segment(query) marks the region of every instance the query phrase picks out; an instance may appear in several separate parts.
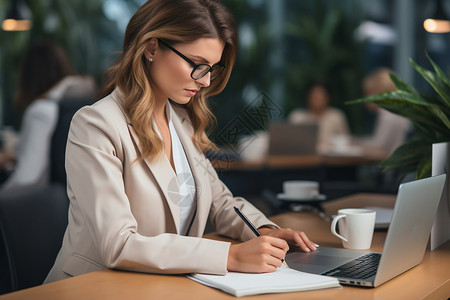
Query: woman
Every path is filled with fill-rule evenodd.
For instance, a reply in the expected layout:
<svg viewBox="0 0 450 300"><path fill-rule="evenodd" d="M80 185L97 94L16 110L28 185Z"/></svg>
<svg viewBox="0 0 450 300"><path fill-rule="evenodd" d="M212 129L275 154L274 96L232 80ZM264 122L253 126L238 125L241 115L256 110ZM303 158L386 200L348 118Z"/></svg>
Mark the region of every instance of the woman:
<svg viewBox="0 0 450 300"><path fill-rule="evenodd" d="M83 76L75 75L68 58L62 48L50 41L35 41L29 48L22 63L16 96L13 103L20 109L24 110L18 144L17 152L11 157L17 161L13 171L1 188L2 190L30 185L38 185L43 186L49 184L50 178L50 148L51 140L58 118L58 102L68 97L84 97L93 98L96 92L96 87L92 78ZM2 161L3 166L8 162Z"/></svg>
<svg viewBox="0 0 450 300"><path fill-rule="evenodd" d="M290 123L296 124L305 123L318 123L318 134L317 151L320 153L324 153L336 151L333 141L339 138L348 139L350 136L346 117L342 111L329 105L330 99L330 89L326 83L322 81L313 81L308 87L306 97L307 110L299 109L292 111L288 118Z"/></svg>
<svg viewBox="0 0 450 300"><path fill-rule="evenodd" d="M204 156L203 151L214 147L203 130L213 118L206 104L206 98L221 92L229 78L237 50L237 38L232 16L218 0L149 0L137 11L128 24L122 53L109 73L111 81L106 90L113 92L92 106L81 109L73 118L68 140L66 165L70 200L69 223L60 253L45 282L49 282L105 268L157 273L198 273L225 274L227 270L250 272L272 272L279 266L288 249L287 240L297 244L305 251L315 250L315 246L302 232L280 229L242 198L234 198L218 177L210 162ZM218 232L230 237L248 241L237 245L202 238L208 216ZM238 206L265 236L257 238L233 210L233 206Z"/></svg>

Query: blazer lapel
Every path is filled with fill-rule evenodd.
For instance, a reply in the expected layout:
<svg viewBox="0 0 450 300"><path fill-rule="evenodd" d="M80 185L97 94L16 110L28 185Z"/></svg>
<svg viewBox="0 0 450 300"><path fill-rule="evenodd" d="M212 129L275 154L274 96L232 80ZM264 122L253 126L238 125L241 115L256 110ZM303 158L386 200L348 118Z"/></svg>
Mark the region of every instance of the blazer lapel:
<svg viewBox="0 0 450 300"><path fill-rule="evenodd" d="M180 196L178 181L175 174L169 162L162 153L159 158L151 161L144 159L144 161L152 173L160 189L162 194L167 202L170 209L177 233L179 233L180 227L180 210L179 206ZM129 132L135 144L137 152L141 152L140 142L138 136L133 127L127 115L123 109L122 102L124 98L120 96L120 92L116 89L112 94L126 118Z"/></svg>
<svg viewBox="0 0 450 300"><path fill-rule="evenodd" d="M144 159L144 161L149 168L157 182L164 197L167 202L170 209L177 232L179 234L180 226L180 206L179 208L180 195L178 181L176 175L173 170L168 161L162 153L159 158L151 161ZM140 152L140 145L138 137L132 125L128 123L128 127L132 137L133 137L136 147Z"/></svg>

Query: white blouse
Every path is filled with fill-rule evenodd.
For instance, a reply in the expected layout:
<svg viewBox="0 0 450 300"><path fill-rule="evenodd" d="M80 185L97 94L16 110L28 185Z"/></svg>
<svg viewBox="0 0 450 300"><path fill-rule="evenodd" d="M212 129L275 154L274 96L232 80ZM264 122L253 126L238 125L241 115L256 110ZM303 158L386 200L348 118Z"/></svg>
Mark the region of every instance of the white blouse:
<svg viewBox="0 0 450 300"><path fill-rule="evenodd" d="M192 222L194 218L197 206L196 199L196 191L195 182L185 151L174 126L172 122L172 117L173 109L169 103L166 104L166 111L169 122L169 127L172 143L172 152L178 183L180 195L179 203L180 211L180 235L187 235L189 231Z"/></svg>

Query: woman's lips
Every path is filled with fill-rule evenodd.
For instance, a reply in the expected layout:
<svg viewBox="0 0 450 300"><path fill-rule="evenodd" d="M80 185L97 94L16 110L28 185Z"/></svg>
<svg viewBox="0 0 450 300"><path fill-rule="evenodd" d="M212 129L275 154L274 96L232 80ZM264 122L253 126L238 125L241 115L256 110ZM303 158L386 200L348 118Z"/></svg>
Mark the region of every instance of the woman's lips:
<svg viewBox="0 0 450 300"><path fill-rule="evenodd" d="M191 97L195 95L198 91L197 89L185 89L185 90Z"/></svg>

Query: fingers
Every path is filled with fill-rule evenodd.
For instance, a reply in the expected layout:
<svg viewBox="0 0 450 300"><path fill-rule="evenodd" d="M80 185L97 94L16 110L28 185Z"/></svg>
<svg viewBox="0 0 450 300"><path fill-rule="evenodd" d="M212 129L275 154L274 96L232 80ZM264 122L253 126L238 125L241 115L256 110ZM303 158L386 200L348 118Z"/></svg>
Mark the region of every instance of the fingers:
<svg viewBox="0 0 450 300"><path fill-rule="evenodd" d="M295 232L294 236L293 237L294 242L304 251L306 252L310 252L312 250L316 250L316 244L310 241L306 234L303 232Z"/></svg>
<svg viewBox="0 0 450 300"><path fill-rule="evenodd" d="M268 254L271 256L270 260L270 264L280 268L282 261L286 255L286 254L289 249L288 243L284 240L279 238L264 236L259 238L267 241L270 245L271 246L266 249Z"/></svg>
<svg viewBox="0 0 450 300"><path fill-rule="evenodd" d="M311 242L305 233L300 231L296 231L289 229L272 229L264 234L267 234L243 243L230 246L228 257L227 267L229 271L252 272L258 273L275 271L282 264L282 260L285 256L289 248L287 241L293 242L299 246L303 251L308 252L315 250L319 246L312 242Z"/></svg>
<svg viewBox="0 0 450 300"><path fill-rule="evenodd" d="M267 267L269 271L266 272L271 272L276 270L277 268L281 267L282 263L282 258L275 257L273 256L268 256L266 260Z"/></svg>
<svg viewBox="0 0 450 300"><path fill-rule="evenodd" d="M267 268L267 272L270 272L274 271L282 265L282 261L286 255L286 254L289 249L287 242L281 239L273 237L261 237L262 240L263 238L264 246L263 245L265 256L264 261Z"/></svg>
<svg viewBox="0 0 450 300"><path fill-rule="evenodd" d="M267 236L262 236L258 238L268 242L272 246L276 249L280 249L282 252L281 256L278 257L280 258L284 258L285 255L289 249L288 242L287 244L286 240L277 237Z"/></svg>
<svg viewBox="0 0 450 300"><path fill-rule="evenodd" d="M259 273L264 272L272 272L281 266L283 257L284 258L289 247L286 241L275 237L267 236L262 236L243 243L235 245L231 245L229 252L227 266L229 271L255 272Z"/></svg>
<svg viewBox="0 0 450 300"><path fill-rule="evenodd" d="M274 230L269 234L283 239L287 241L292 241L296 244L305 252L309 252L312 250L316 250L318 246L318 245L311 241L309 239L305 233L301 231L295 231L288 228L286 229L280 229Z"/></svg>
<svg viewBox="0 0 450 300"><path fill-rule="evenodd" d="M261 245L260 244L261 249L260 253L263 263L272 266L276 268L280 267L282 263L282 259L286 256L287 251L289 250L289 246L285 240L279 238L268 236L262 236L257 238L260 241Z"/></svg>

